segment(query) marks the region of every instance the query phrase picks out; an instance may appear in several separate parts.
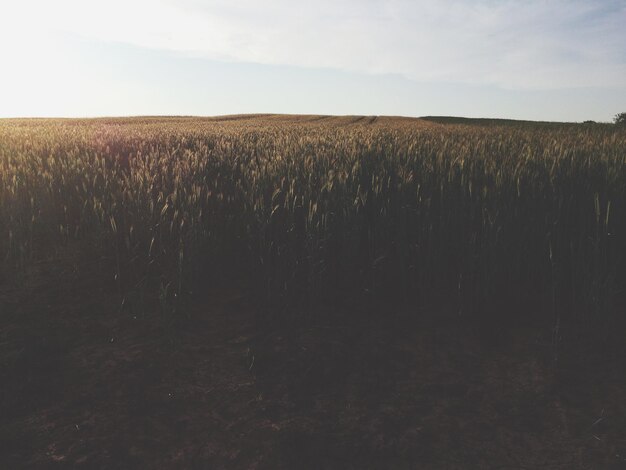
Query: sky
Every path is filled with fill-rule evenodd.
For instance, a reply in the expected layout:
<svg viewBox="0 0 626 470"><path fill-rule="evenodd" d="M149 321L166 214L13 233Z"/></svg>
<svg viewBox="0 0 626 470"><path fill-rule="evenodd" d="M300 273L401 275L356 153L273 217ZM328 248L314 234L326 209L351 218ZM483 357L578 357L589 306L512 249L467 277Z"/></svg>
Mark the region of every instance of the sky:
<svg viewBox="0 0 626 470"><path fill-rule="evenodd" d="M263 0L0 0L0 117L63 117L152 115L216 115L250 113L334 114L427 116L434 115L568 121L611 121L616 113L626 111L626 0L465 0Z"/></svg>

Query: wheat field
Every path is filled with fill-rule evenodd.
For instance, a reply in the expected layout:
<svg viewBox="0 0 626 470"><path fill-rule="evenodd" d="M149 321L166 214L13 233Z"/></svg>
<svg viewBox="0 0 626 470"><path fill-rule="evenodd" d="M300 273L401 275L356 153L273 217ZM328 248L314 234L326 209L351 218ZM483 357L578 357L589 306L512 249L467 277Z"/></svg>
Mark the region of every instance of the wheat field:
<svg viewBox="0 0 626 470"><path fill-rule="evenodd" d="M624 375L626 316L626 129L608 124L569 124L447 118L421 118L248 115L210 118L11 119L0 121L0 384L0 467L9 468L87 467L92 468L568 468L623 468L626 441L626 383Z"/></svg>
<svg viewBox="0 0 626 470"><path fill-rule="evenodd" d="M167 315L181 309L181 302L214 275L229 271L256 286L256 295L280 318L299 315L316 303L349 296L385 304L384 315L416 314L439 299L448 299L445 307L480 322L514 321L515 316L538 316L549 322L571 321L611 331L611 325L619 319L626 269L626 132L616 126L509 122L482 124L447 124L431 119L260 115L217 118L147 118L66 120L56 119L6 120L0 121L0 251L3 278L13 278L36 261L62 256L72 246L86 259L98 262L104 276L114 281L122 301L153 295Z"/></svg>

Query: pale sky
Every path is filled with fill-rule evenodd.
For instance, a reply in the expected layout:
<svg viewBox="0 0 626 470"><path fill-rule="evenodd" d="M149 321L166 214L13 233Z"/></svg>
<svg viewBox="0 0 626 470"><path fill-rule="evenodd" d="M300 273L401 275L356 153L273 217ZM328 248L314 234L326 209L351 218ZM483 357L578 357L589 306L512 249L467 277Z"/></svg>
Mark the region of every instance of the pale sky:
<svg viewBox="0 0 626 470"><path fill-rule="evenodd" d="M35 116L206 115L246 113L356 114L421 116L437 115L571 121L592 120L610 121L616 113L626 111L626 1L532 0L319 0L315 1L281 0L0 0L0 117Z"/></svg>

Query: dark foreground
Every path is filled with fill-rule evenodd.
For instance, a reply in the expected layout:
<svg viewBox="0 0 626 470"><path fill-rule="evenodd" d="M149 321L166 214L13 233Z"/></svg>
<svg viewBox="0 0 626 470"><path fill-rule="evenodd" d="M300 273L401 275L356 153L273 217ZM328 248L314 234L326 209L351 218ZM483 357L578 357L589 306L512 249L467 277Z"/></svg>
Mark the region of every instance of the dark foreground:
<svg viewBox="0 0 626 470"><path fill-rule="evenodd" d="M0 468L274 468L559 469L626 469L626 364L613 355L591 354L592 349L580 346L555 362L550 332L528 329L505 332L497 345L484 346L480 336L458 324L446 327L425 320L411 328L374 325L346 328L322 324L260 333L255 326L257 309L248 296L219 288L175 318L120 310L118 298L88 276L76 276L69 268L60 273L43 263L19 283L6 283L0 292Z"/></svg>

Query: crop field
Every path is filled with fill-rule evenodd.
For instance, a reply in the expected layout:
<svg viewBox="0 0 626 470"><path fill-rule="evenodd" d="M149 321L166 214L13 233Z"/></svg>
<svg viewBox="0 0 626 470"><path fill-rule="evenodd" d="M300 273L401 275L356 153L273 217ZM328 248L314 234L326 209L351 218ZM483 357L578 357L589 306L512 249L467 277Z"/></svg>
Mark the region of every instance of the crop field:
<svg viewBox="0 0 626 470"><path fill-rule="evenodd" d="M177 303L210 274L235 269L245 270L263 298L287 316L300 314L312 301L348 294L379 298L391 303L384 316L405 310L416 314L438 294L455 299L453 309L481 321L497 321L511 315L529 315L514 308L522 300L544 315L608 324L616 314L615 296L624 288L626 265L626 134L609 126L552 125L444 126L425 121L385 118L295 118L270 116L223 119L158 119L71 121L33 120L3 122L0 131L0 249L4 278L38 260L58 256L60 248L75 244L88 247L85 256L100 262L111 279L115 278L122 298L133 299L143 292L157 292L167 313L176 311ZM292 301L298 306L290 311L284 309Z"/></svg>
<svg viewBox="0 0 626 470"><path fill-rule="evenodd" d="M395 356L387 351L372 359L370 345L407 342L402 330L448 329L464 354L475 346L463 346L474 335L482 354L495 357L512 337L524 336L529 348L510 356L537 366L527 349L545 359L544 377L552 377L554 364L576 364L590 347L604 358L616 358L623 350L626 327L626 129L607 124L574 124L368 117L249 115L218 118L16 119L0 121L0 298L14 322L27 307L34 298L42 306L72 304L77 316L71 321L89 323L87 310L97 309L100 322L138 317L144 326L132 330L135 340L153 327L175 330L188 322L210 322L214 343L239 320L251 328L242 337L243 370L254 374L264 394L296 400L316 387L308 382L331 383L355 370L386 370ZM570 406L573 411L554 411L554 428L530 429L491 449L487 443L467 442L467 449L485 449L510 468L612 468L626 452L626 435L618 430L626 421L619 404L603 436L593 425L608 404L586 402L587 409L550 400L555 410ZM436 436L455 434L450 426L431 432L418 452L405 435L374 445L375 435L387 436L400 425L370 435L347 417L339 432L359 443L349 447L355 456L367 448L371 466L394 455L395 468L412 468L421 458L433 468L489 467L489 457L464 454L463 442L454 452ZM234 457L222 433L214 454L191 444L197 454L178 455L185 465L226 465L238 457L243 468L293 468L297 461L269 452L274 443ZM29 455L34 466L50 461L103 463L62 432L54 448L39 452L41 436L23 454L6 452L12 465ZM349 451L321 438L306 440L317 432L313 424L292 441L282 435L278 449L309 448L313 468L342 468L340 457ZM243 295L250 318L233 313L227 328L198 307L223 303L227 291ZM125 466L144 465L149 454L160 467L177 462L171 454L124 452ZM245 445L272 433L266 415L254 417L262 434L243 437ZM56 288L55 279L67 272L89 287ZM346 354L358 357L330 374L328 367ZM624 388L606 390L607 403L620 403ZM551 444L558 457L545 450L524 451L543 439ZM94 294L106 307L86 307L79 299ZM278 392L278 383L300 383L299 392ZM10 424L22 430L28 417L18 416ZM16 337L5 327L3 348ZM285 357L308 364L306 374ZM347 345L351 353L336 352L336 344ZM542 436L529 445L522 436ZM359 357L372 362L360 369ZM540 434L564 427L561 434ZM446 423L445 419L432 415L432 422Z"/></svg>

